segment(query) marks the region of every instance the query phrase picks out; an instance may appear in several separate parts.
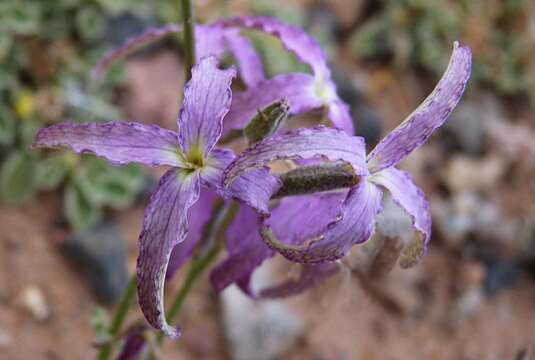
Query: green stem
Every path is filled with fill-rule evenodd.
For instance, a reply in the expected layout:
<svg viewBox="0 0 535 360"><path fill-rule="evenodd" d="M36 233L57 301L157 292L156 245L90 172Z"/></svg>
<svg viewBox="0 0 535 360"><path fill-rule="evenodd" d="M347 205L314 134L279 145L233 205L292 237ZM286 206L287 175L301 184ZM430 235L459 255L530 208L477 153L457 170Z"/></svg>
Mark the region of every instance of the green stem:
<svg viewBox="0 0 535 360"><path fill-rule="evenodd" d="M113 340L118 333L125 319L133 298L136 292L137 278L135 272L131 277L127 286L122 296L113 319L108 332L110 336L110 342L102 347L99 352L98 357L99 360L107 360L111 354L112 348Z"/></svg>
<svg viewBox="0 0 535 360"><path fill-rule="evenodd" d="M185 81L187 82L191 77L191 68L193 67L195 60L195 55L194 24L193 11L190 0L181 0L182 15L183 23L184 48L185 56L184 62L185 64Z"/></svg>
<svg viewBox="0 0 535 360"><path fill-rule="evenodd" d="M220 251L224 243L226 231L234 219L239 209L239 204L233 202L228 206L226 208L224 214L217 227L217 231L215 234L215 240L210 248L207 252L196 257L191 263L189 271L183 284L176 296L170 309L167 315L167 322L171 324L180 311L188 294L200 276L216 258ZM161 331L156 338L157 345L161 345L164 339L164 335Z"/></svg>

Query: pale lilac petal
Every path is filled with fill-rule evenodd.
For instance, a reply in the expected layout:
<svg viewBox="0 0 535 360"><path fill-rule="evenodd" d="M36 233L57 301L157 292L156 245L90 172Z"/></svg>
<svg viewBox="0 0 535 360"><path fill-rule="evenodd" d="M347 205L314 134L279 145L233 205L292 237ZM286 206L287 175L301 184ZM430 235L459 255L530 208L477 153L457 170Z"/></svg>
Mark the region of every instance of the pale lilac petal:
<svg viewBox="0 0 535 360"><path fill-rule="evenodd" d="M171 255L167 271L166 278L168 280L173 277L176 272L190 259L196 246L201 239L205 225L209 222L213 214L213 208L218 195L213 191L207 188L203 188L197 202L190 208L189 213L188 234L185 240L174 248Z"/></svg>
<svg viewBox="0 0 535 360"><path fill-rule="evenodd" d="M269 218L262 230L262 235L266 244L279 252L288 259L292 261L309 264L318 264L323 262L337 260L345 256L353 245L367 241L374 233L374 218L380 210L382 194L381 190L374 185L363 179L359 184L352 188L348 193L337 216L328 218L333 220L325 227L325 231L301 240L298 245L291 245L295 240L289 239L285 229L278 230L274 225L269 223ZM322 205L318 205L318 209L323 209Z"/></svg>
<svg viewBox="0 0 535 360"><path fill-rule="evenodd" d="M365 149L364 140L359 137L351 136L340 130L320 126L316 128L292 130L283 135L266 139L245 150L226 170L225 185L229 185L242 174L251 169L262 167L275 160L288 159L308 159L321 157L331 161L342 161L350 164L357 175L364 175L368 173L365 161Z"/></svg>
<svg viewBox="0 0 535 360"><path fill-rule="evenodd" d="M368 156L369 167L371 172L376 172L396 164L414 150L426 142L433 132L444 123L453 111L462 96L471 73L471 50L465 46L461 46L455 41L453 52L448 66L443 76L433 91L416 110L382 140Z"/></svg>
<svg viewBox="0 0 535 360"><path fill-rule="evenodd" d="M230 29L225 31L225 37L229 50L237 61L241 78L248 88L256 86L260 81L264 80L265 76L263 65L261 59L250 40L244 37L239 35L238 30Z"/></svg>
<svg viewBox="0 0 535 360"><path fill-rule="evenodd" d="M144 215L143 228L139 238L139 253L137 265L138 289L138 298L141 309L148 323L155 328L163 331L167 336L176 337L180 334L178 330L168 325L165 319L163 299L164 295L164 281L171 252L176 245L182 242L186 238L188 230L187 211L197 200L199 196L199 177L197 172L190 172L173 169L164 174L151 198Z"/></svg>
<svg viewBox="0 0 535 360"><path fill-rule="evenodd" d="M330 101L328 107L329 110L328 115L329 119L333 124L336 127L343 130L350 135L354 134L354 127L349 105L341 100Z"/></svg>
<svg viewBox="0 0 535 360"><path fill-rule="evenodd" d="M315 75L322 79L326 79L330 78L330 71L326 62L326 56L316 40L301 29L297 27L283 22L277 18L265 17L257 17L252 16L248 17L238 17L223 19L214 23L216 25L221 25L227 27L237 27L242 28L255 29L279 38L284 47L295 54L299 60L306 64L310 65Z"/></svg>
<svg viewBox="0 0 535 360"><path fill-rule="evenodd" d="M192 68L192 77L186 86L184 92L184 100L179 115L178 123L179 129L179 141L185 154L200 151L204 159L216 143L221 135L223 119L229 110L232 98L231 83L236 74L235 69L220 70L217 66L218 62L215 57L205 57Z"/></svg>
<svg viewBox="0 0 535 360"><path fill-rule="evenodd" d="M64 123L50 126L40 130L37 134L33 147L41 148L58 147L67 147L78 153L84 153L89 152L106 159L111 163L117 165L124 165L130 163L141 163L149 166L166 165L177 167L185 167L185 161L180 149L177 134L171 131L156 126L130 122L107 122L103 123Z"/></svg>
<svg viewBox="0 0 535 360"><path fill-rule="evenodd" d="M225 132L230 129L242 129L257 113L257 111L262 109L277 100L286 99L290 107L290 114L294 115L306 112L323 106L322 102L314 93L314 79L311 75L295 73L293 74L283 74L261 81L254 87L234 95L231 109L224 121Z"/></svg>
<svg viewBox="0 0 535 360"><path fill-rule="evenodd" d="M249 286L250 280L250 276L255 269L261 265L263 261L273 256L274 252L262 242L259 232L261 223L257 213L246 207L242 207L227 232L226 236L228 253L227 258L220 263L211 271L210 280L215 290L220 291L232 283L240 281L245 292L251 292Z"/></svg>
<svg viewBox="0 0 535 360"><path fill-rule="evenodd" d="M390 193L395 203L406 211L411 218L414 227L417 233L417 237L416 242L421 244L418 251L414 255L412 259L405 261L401 260L407 266L411 266L418 261L425 255L426 247L431 235L431 225L432 221L428 203L422 190L416 186L407 172L392 167L383 170L370 177L370 181L386 188Z"/></svg>
<svg viewBox="0 0 535 360"><path fill-rule="evenodd" d="M174 24L170 24L163 27L155 28L150 28L143 33L132 37L126 40L125 43L116 48L109 50L97 64L92 71L92 77L95 79L100 79L111 65L118 60L130 54L136 50L142 47L158 40L172 33L182 32L181 26Z"/></svg>
<svg viewBox="0 0 535 360"><path fill-rule="evenodd" d="M299 277L295 279L288 280L280 284L264 289L260 290L256 298L263 299L283 298L300 294L316 286L327 279L339 272L339 265L334 262L327 262L316 265L303 265Z"/></svg>
<svg viewBox="0 0 535 360"><path fill-rule="evenodd" d="M214 149L210 154L207 165L201 174L201 178L206 185L217 191L223 197L233 199L254 209L259 213L266 215L269 211L268 207L271 196L278 191L281 185L279 179L269 173L269 168L264 167L245 173L237 179L227 188L223 187L224 172L228 165L235 159L235 155L231 150L221 149Z"/></svg>

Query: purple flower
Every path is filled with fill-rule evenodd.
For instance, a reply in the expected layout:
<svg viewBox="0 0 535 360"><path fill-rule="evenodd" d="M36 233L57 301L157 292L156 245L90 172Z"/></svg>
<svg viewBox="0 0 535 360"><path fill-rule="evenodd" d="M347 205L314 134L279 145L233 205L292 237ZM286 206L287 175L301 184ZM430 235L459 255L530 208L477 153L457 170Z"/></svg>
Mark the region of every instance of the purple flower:
<svg viewBox="0 0 535 360"><path fill-rule="evenodd" d="M340 130L323 128L300 130L263 141L248 149L227 168L225 182L227 186L250 170L276 159L287 158L309 159L315 156L319 148L328 160L345 162L351 165L356 175L360 175L360 181L344 193L325 193L284 199L284 203L274 210L272 216L264 218L261 231L262 238L269 247L279 252L289 260L311 265L337 260L345 256L352 246L367 241L374 232L374 218L381 209L382 192L387 189L395 202L404 209L411 218L417 237L406 249L400 265L409 266L418 261L424 254L431 230L431 219L427 202L422 191L414 184L407 173L394 167L402 159L426 142L433 132L445 122L456 106L462 96L471 72L471 53L469 47L462 47L456 42L447 70L434 90L420 106L394 130L384 138L366 158L362 138L348 136L344 141L329 141L330 137L341 136ZM288 219L286 223L277 217L282 216ZM226 261L233 262L232 257Z"/></svg>
<svg viewBox="0 0 535 360"><path fill-rule="evenodd" d="M237 17L221 20L209 25L199 25L195 26L196 44L196 55L198 59L208 55L219 57L229 50L237 61L241 78L247 86L247 90L234 95L232 106L224 125L224 131L243 128L259 108L263 108L277 100L284 98L288 99L292 116L326 106L328 110L328 117L334 125L350 134L354 132L349 106L341 100L337 94L335 85L332 80L325 53L314 39L299 28L285 23L275 18L261 17ZM278 75L270 79L264 79L264 72L260 58L247 38L239 35L239 28L255 29L279 38L287 50L293 52L299 60L311 67L313 74L295 73ZM93 73L95 77L100 77L113 62L140 47L170 34L180 32L181 26L172 24L159 28L153 28L138 36L131 38L123 45L108 52L96 67Z"/></svg>
<svg viewBox="0 0 535 360"><path fill-rule="evenodd" d="M196 241L184 242L188 233L188 211L201 199L199 206L203 210L215 194L229 198L236 198L261 214L266 214L270 194L280 186L279 181L263 168L242 177L226 191L222 188L223 171L235 156L231 150L214 148L221 135L223 119L229 110L232 96L230 86L235 74L235 69L219 70L215 57L208 57L201 60L192 70L192 78L185 88L184 99L178 119L179 132L175 132L152 125L128 122L89 123L85 124L63 123L40 130L36 136L35 147L57 147L66 146L78 153L90 152L117 165L139 163L150 166L164 165L171 167L161 178L145 211L142 231L139 238L140 247L137 267L138 283L138 295L141 308L147 320L153 327L163 330L167 336L178 337L179 331L166 324L163 303L163 286L170 256L174 246L179 260L189 256ZM199 229L205 219L194 219L194 237L198 237ZM205 188L201 196L201 187Z"/></svg>

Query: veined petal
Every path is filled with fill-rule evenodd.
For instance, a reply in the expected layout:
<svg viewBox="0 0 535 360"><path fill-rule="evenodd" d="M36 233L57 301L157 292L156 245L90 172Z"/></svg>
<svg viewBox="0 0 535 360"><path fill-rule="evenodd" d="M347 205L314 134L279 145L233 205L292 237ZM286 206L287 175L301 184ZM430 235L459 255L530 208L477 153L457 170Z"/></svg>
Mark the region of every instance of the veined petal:
<svg viewBox="0 0 535 360"><path fill-rule="evenodd" d="M368 160L370 172L376 172L396 164L414 150L426 142L433 132L444 123L453 111L462 96L471 73L471 50L465 46L461 46L455 41L453 52L448 66L440 81L432 92L419 107L381 141L369 155Z"/></svg>
<svg viewBox="0 0 535 360"><path fill-rule="evenodd" d="M100 79L111 65L118 60L130 54L136 50L142 47L158 40L172 33L182 32L182 29L180 25L170 24L163 27L154 28L150 28L141 34L140 35L136 35L126 40L125 43L113 49L109 50L97 64L92 71L92 77L96 79Z"/></svg>
<svg viewBox="0 0 535 360"><path fill-rule="evenodd" d="M382 194L380 189L363 179L349 191L339 211L338 216L328 218L333 219L324 229L324 233L318 233L303 240L297 245L292 245L283 229L278 230L267 221L262 230L262 236L267 245L279 252L289 260L307 264L317 264L337 260L345 256L352 246L367 241L374 233L374 218L380 210ZM320 204L317 209L324 209Z"/></svg>
<svg viewBox="0 0 535 360"><path fill-rule="evenodd" d="M424 256L431 233L431 227L432 221L428 203L422 190L416 186L407 172L392 167L383 170L370 177L369 180L387 189L390 193L395 203L406 211L410 217L417 234L417 236L409 246L407 251L402 255L401 264L404 267L409 267L415 264Z"/></svg>
<svg viewBox="0 0 535 360"><path fill-rule="evenodd" d="M350 135L354 134L354 127L349 105L338 99L333 101L329 102L328 107L329 111L328 116L330 120L334 126L343 130Z"/></svg>
<svg viewBox="0 0 535 360"><path fill-rule="evenodd" d="M186 167L184 157L180 150L177 133L155 126L131 122L117 122L93 123L64 123L50 126L40 130L37 134L33 147L41 148L60 147L68 147L77 153L91 152L98 156L106 159L111 163L117 165L124 165L130 163L139 163L150 166L167 165L177 167Z"/></svg>
<svg viewBox="0 0 535 360"><path fill-rule="evenodd" d="M259 82L256 86L234 95L231 109L224 122L225 130L232 129L241 129L256 115L258 110L262 109L277 100L286 99L290 108L290 115L296 115L323 106L322 102L314 93L314 79L311 75L305 74L294 73L292 74L282 74Z"/></svg>
<svg viewBox="0 0 535 360"><path fill-rule="evenodd" d="M231 150L223 149L214 149L210 154L207 164L201 173L201 178L206 185L217 191L222 197L233 199L254 209L260 214L267 215L269 211L268 207L271 196L278 191L281 185L280 181L274 176L269 173L269 168L264 167L245 173L235 181L227 188L223 187L224 172L228 165L235 159L235 155Z"/></svg>
<svg viewBox="0 0 535 360"><path fill-rule="evenodd" d="M261 59L250 40L242 36L240 36L238 31L233 29L227 29L225 33L225 37L229 49L238 63L240 75L247 88L256 86L260 81L264 80L265 76L263 65Z"/></svg>
<svg viewBox="0 0 535 360"><path fill-rule="evenodd" d="M229 110L232 98L231 83L236 74L235 69L221 70L217 68L218 60L213 57L205 57L192 68L192 78L185 87L183 103L179 115L178 123L179 129L179 141L184 152L188 157L193 152L197 152L205 159L221 135L223 119Z"/></svg>
<svg viewBox="0 0 535 360"><path fill-rule="evenodd" d="M367 175L368 171L365 162L365 149L364 140L359 137L351 136L340 130L320 126L312 129L299 129L288 132L286 134L264 140L247 149L234 161L229 166L226 171L225 186L229 185L242 174L251 169L262 167L275 160L288 159L308 159L321 157L331 161L342 161L350 164L357 175Z"/></svg>
<svg viewBox="0 0 535 360"><path fill-rule="evenodd" d="M190 259L196 246L203 235L203 230L205 226L210 220L212 218L215 201L218 197L216 193L205 187L202 190L199 199L190 209L188 215L189 215L188 234L185 240L174 248L171 255L167 271L166 278L168 280Z"/></svg>
<svg viewBox="0 0 535 360"><path fill-rule="evenodd" d="M327 65L325 54L315 39L298 27L285 23L276 18L268 17L260 17L250 16L248 17L238 17L223 19L214 23L215 24L227 27L238 27L251 29L255 29L279 38L284 47L295 54L299 60L306 64L310 65L316 77L323 79L330 79L330 71Z"/></svg>
<svg viewBox="0 0 535 360"><path fill-rule="evenodd" d="M141 309L148 323L155 328L163 331L167 336L176 337L180 335L179 330L168 325L165 318L163 301L164 293L164 281L171 252L176 245L180 243L186 238L188 230L187 214L189 209L197 200L199 196L199 177L197 172L173 169L168 171L162 176L156 189L152 195L144 215L143 227L139 240L139 254L137 264L138 290L138 297Z"/></svg>
<svg viewBox="0 0 535 360"><path fill-rule="evenodd" d="M258 215L250 209L246 207L242 207L237 215L235 220L230 226L226 234L228 255L226 259L213 268L210 274L210 280L215 290L220 291L229 285L235 282L242 281L242 287L245 292L250 292L249 285L250 276L254 270L262 264L267 259L274 255L274 251L272 250L263 243L259 233L259 229L261 224Z"/></svg>
<svg viewBox="0 0 535 360"><path fill-rule="evenodd" d="M316 286L328 278L339 272L339 265L334 262L327 262L316 265L303 265L299 277L295 279L288 280L282 283L259 291L256 297L261 299L274 298L282 298L300 294Z"/></svg>

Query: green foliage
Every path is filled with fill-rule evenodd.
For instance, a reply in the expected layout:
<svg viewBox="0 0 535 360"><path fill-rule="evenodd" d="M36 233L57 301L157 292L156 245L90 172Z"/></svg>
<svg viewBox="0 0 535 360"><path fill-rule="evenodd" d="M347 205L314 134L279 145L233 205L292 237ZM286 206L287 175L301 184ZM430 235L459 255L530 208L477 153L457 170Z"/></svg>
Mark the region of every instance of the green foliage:
<svg viewBox="0 0 535 360"><path fill-rule="evenodd" d="M32 197L36 191L35 174L35 168L36 161L31 155L24 151L12 151L1 165L0 170L0 199L4 202L11 205L18 205L26 201Z"/></svg>

